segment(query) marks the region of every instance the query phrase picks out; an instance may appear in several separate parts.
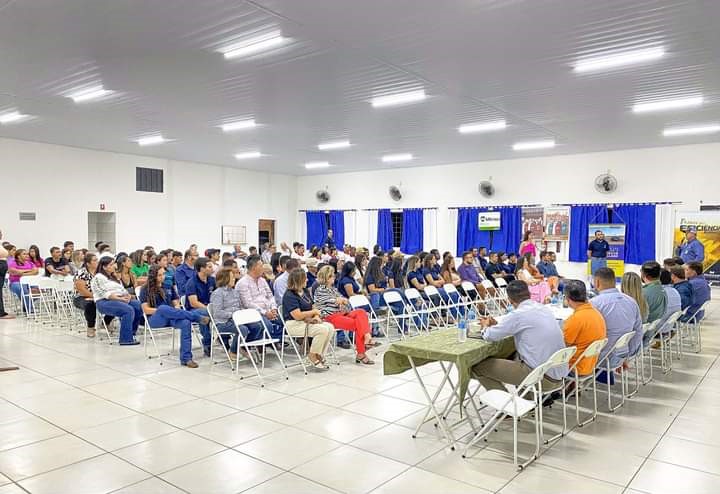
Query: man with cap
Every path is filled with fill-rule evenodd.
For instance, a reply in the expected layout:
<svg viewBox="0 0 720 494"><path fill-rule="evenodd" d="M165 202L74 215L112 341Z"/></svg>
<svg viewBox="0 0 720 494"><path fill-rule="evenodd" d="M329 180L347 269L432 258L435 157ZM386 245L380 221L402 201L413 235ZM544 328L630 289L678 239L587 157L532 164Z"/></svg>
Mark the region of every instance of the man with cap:
<svg viewBox="0 0 720 494"><path fill-rule="evenodd" d="M692 262L698 262L702 263L704 260L704 245L697 239L695 227L688 227L686 230L686 237L680 246L677 247L676 252L677 255L682 258L685 264Z"/></svg>

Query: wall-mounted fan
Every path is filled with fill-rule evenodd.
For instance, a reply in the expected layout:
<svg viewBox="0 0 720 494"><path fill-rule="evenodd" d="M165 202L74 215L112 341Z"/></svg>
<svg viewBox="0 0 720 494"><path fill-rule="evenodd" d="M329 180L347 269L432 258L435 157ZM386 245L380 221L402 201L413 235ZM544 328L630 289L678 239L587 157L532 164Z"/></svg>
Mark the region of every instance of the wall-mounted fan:
<svg viewBox="0 0 720 494"><path fill-rule="evenodd" d="M596 190L600 193L609 194L617 190L618 183L616 177L609 173L599 175L595 180L594 185Z"/></svg>
<svg viewBox="0 0 720 494"><path fill-rule="evenodd" d="M327 203L330 199L330 195L328 191L326 190L320 190L316 192L316 199L321 203Z"/></svg>
<svg viewBox="0 0 720 494"><path fill-rule="evenodd" d="M479 193L484 197L489 198L494 196L495 192L495 188L490 180L486 180L479 183L478 189Z"/></svg>
<svg viewBox="0 0 720 494"><path fill-rule="evenodd" d="M388 192L390 196L390 197L393 201L398 202L402 199L402 193L399 187L394 185L393 185L388 188Z"/></svg>

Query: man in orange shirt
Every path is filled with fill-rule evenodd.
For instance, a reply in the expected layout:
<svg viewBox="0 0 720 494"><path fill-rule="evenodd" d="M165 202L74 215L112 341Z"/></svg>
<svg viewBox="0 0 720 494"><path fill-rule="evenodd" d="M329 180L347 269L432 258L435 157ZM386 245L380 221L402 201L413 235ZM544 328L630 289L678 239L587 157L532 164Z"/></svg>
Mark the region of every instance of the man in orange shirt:
<svg viewBox="0 0 720 494"><path fill-rule="evenodd" d="M568 305L575 311L565 322L563 329L564 339L567 346L576 346L577 350L570 362L571 368L577 359L591 343L606 337L606 325L602 314L588 302L585 284L579 280L567 280L565 283L564 292ZM597 363L597 357L585 358L577 364L576 371L580 376L591 374L594 370Z"/></svg>

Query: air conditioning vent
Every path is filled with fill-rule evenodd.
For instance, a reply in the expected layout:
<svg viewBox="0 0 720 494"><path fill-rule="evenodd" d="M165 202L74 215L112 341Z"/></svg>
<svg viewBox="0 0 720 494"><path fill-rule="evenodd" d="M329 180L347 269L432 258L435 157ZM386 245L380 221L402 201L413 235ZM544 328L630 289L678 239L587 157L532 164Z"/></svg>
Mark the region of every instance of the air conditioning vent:
<svg viewBox="0 0 720 494"><path fill-rule="evenodd" d="M136 167L136 191L141 192L147 192L164 193L164 169L154 169L150 168Z"/></svg>
<svg viewBox="0 0 720 494"><path fill-rule="evenodd" d="M19 220L22 221L36 221L36 213L34 212L19 212Z"/></svg>

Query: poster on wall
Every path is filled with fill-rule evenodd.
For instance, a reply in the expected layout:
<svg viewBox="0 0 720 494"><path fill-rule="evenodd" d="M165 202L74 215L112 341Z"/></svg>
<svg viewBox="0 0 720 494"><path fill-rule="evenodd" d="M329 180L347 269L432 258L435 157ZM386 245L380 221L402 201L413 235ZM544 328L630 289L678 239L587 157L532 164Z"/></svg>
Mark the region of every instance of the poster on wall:
<svg viewBox="0 0 720 494"><path fill-rule="evenodd" d="M625 224L590 224L588 228L588 233L587 244L594 240L596 231L602 231L611 249L607 252L607 267L614 270L617 279L621 278L624 274L625 233L626 229ZM587 261L587 274L591 275L591 267L590 260Z"/></svg>
<svg viewBox="0 0 720 494"><path fill-rule="evenodd" d="M544 213L544 207L523 207L521 212L522 218L522 230L523 234L528 231L531 231L536 242L541 240L544 235L543 219Z"/></svg>
<svg viewBox="0 0 720 494"><path fill-rule="evenodd" d="M570 209L568 206L560 206L558 207L548 207L544 209L545 240L550 241L568 241L569 235Z"/></svg>
<svg viewBox="0 0 720 494"><path fill-rule="evenodd" d="M480 212L478 215L479 230L483 231L487 231L500 230L501 226L500 219L500 211L488 211L486 212Z"/></svg>
<svg viewBox="0 0 720 494"><path fill-rule="evenodd" d="M678 256L678 248L685 239L685 233L689 227L696 230L697 239L703 244L705 257L703 263L704 273L708 281L715 285L720 284L720 211L705 211L703 212L678 212L676 216L676 224L673 237L673 252Z"/></svg>

